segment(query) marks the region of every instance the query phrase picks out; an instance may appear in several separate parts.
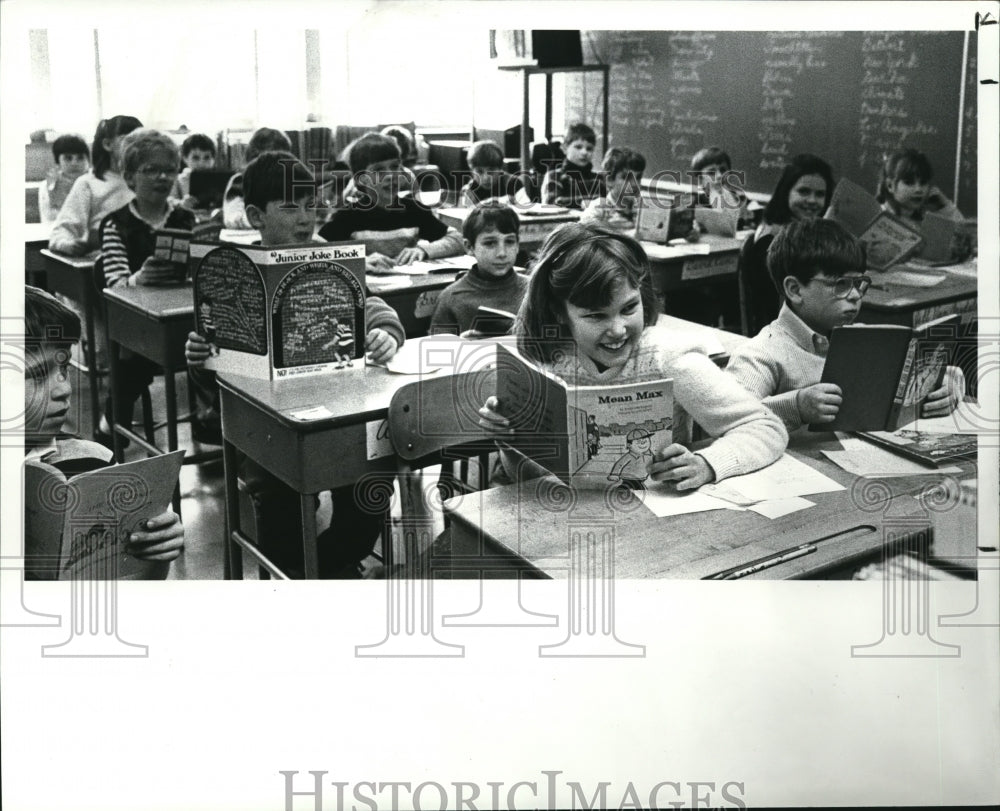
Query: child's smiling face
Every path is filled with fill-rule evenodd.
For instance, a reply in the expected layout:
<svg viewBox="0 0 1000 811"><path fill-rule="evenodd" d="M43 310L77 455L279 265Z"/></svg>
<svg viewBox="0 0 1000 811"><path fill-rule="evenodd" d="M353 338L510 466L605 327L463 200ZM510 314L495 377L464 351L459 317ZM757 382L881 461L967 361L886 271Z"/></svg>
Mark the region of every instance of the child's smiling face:
<svg viewBox="0 0 1000 811"><path fill-rule="evenodd" d="M614 287L610 301L603 307L580 307L570 302L565 302L566 322L580 354L588 357L601 367L618 367L624 365L638 341L644 328L644 313L639 289L620 282Z"/></svg>

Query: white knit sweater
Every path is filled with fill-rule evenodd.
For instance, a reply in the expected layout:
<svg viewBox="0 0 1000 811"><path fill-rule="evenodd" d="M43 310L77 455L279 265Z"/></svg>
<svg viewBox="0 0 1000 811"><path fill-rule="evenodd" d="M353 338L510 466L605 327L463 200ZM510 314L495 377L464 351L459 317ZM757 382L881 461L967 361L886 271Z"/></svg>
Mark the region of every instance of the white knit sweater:
<svg viewBox="0 0 1000 811"><path fill-rule="evenodd" d="M122 177L114 171L107 170L103 179L98 179L91 170L76 180L56 218L49 240L49 249L59 252L69 252L77 239L87 239L90 248L95 249L100 247L99 229L104 217L128 204L134 197L134 193L126 184Z"/></svg>

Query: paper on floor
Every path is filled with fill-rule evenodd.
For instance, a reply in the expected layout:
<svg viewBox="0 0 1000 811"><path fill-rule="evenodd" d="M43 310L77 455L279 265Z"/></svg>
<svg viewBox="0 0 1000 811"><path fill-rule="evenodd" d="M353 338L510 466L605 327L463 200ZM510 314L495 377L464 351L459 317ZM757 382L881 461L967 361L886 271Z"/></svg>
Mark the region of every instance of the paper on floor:
<svg viewBox="0 0 1000 811"><path fill-rule="evenodd" d="M756 472L726 479L722 483L705 485L699 488L699 492L727 500L737 504L746 505L768 500L843 490L843 486L788 454L784 455L771 465Z"/></svg>

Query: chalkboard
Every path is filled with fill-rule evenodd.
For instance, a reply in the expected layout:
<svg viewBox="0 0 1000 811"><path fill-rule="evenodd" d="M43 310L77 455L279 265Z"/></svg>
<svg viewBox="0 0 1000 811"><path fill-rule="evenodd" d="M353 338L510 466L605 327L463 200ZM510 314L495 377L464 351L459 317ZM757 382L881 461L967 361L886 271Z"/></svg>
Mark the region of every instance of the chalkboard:
<svg viewBox="0 0 1000 811"><path fill-rule="evenodd" d="M965 34L961 32L768 32L584 31L584 62L610 64L610 144L634 147L647 156L647 176L665 170L687 173L692 155L703 146L720 145L731 154L734 169L745 171L748 190L770 193L789 158L801 152L812 152L831 162L835 177L846 176L874 192L882 156L903 144L926 152L935 170L934 181L949 197L953 195L960 119L967 134L975 125L975 93L966 92L966 110L960 111ZM566 123L583 120L600 127L600 89L586 73L565 75ZM962 192L975 188L976 143L962 134ZM961 195L966 214L974 214L974 193Z"/></svg>

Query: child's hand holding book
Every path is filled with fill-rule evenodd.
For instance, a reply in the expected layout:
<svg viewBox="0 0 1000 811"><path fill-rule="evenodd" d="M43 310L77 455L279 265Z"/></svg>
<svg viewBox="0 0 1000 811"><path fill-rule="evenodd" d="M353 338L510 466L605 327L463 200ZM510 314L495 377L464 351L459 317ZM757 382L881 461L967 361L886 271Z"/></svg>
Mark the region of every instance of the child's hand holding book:
<svg viewBox="0 0 1000 811"><path fill-rule="evenodd" d="M178 266L175 262L158 258L150 255L143 263L140 269L133 276L135 285L159 286L176 284L183 279L178 278Z"/></svg>
<svg viewBox="0 0 1000 811"><path fill-rule="evenodd" d="M185 344L185 358L188 366L195 367L200 367L204 366L205 362L209 357L211 352L210 345L206 338L195 331L190 331Z"/></svg>
<svg viewBox="0 0 1000 811"><path fill-rule="evenodd" d="M957 366L948 366L945 370L943 379L940 387L929 392L922 405L921 416L927 418L946 416L954 411L965 395L965 381L963 371Z"/></svg>
<svg viewBox="0 0 1000 811"><path fill-rule="evenodd" d="M497 396L490 396L478 411L479 417L478 423L479 427L498 435L510 435L514 433L514 429L510 425L509 420L501 415L497 410L499 406L499 402Z"/></svg>
<svg viewBox="0 0 1000 811"><path fill-rule="evenodd" d="M141 560L168 562L177 559L184 547L184 530L179 516L168 508L161 514L148 519L144 524L144 529L132 532L128 539L128 553Z"/></svg>
<svg viewBox="0 0 1000 811"><path fill-rule="evenodd" d="M704 458L676 442L653 452L653 460L646 467L653 481L673 483L678 491L695 489L715 480L715 472Z"/></svg>
<svg viewBox="0 0 1000 811"><path fill-rule="evenodd" d="M798 390L796 397L796 401L803 423L812 424L831 422L837 417L842 401L842 390L837 384L829 383L818 383Z"/></svg>

